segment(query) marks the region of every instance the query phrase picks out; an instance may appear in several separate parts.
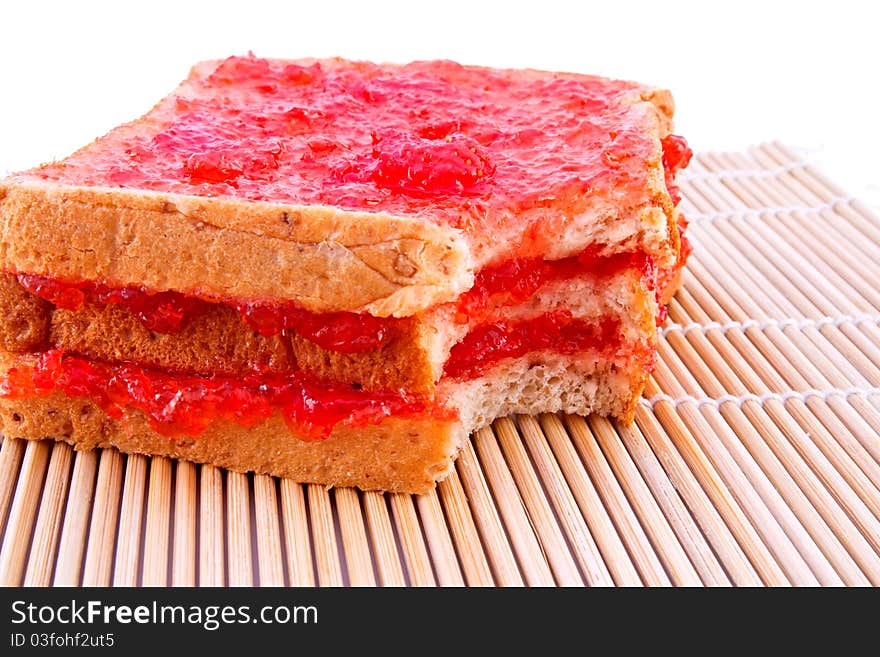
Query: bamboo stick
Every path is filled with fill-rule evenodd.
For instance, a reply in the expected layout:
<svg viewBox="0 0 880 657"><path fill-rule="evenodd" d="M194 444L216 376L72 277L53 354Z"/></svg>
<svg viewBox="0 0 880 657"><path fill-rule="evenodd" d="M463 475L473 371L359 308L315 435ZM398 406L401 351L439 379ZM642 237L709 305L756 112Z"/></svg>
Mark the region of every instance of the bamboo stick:
<svg viewBox="0 0 880 657"><path fill-rule="evenodd" d="M6 525L7 515L19 475L19 470L25 450L26 440L3 437L0 449L0 536L2 536L2 530Z"/></svg>
<svg viewBox="0 0 880 657"><path fill-rule="evenodd" d="M511 544L515 551L526 582L531 586L552 586L554 582L550 567L526 511L510 471L504 461L492 430L488 426L476 432L472 438L477 453L486 473L486 478L492 492L492 496L503 519Z"/></svg>
<svg viewBox="0 0 880 657"><path fill-rule="evenodd" d="M250 484L248 475L231 471L226 471L226 540L228 586L233 587L250 587L254 585L253 554L251 532L251 507Z"/></svg>
<svg viewBox="0 0 880 657"><path fill-rule="evenodd" d="M790 419L786 418L784 414L776 412L774 417L780 424L780 426L788 430L790 435L796 435L796 432L793 428ZM870 566L870 562L866 563L863 559L867 556L859 547L858 551L863 556L862 566L866 565ZM811 303L804 298L802 303ZM826 472L826 476L833 477L831 474ZM830 507L826 507L827 512L831 510ZM790 461L790 463L795 463L795 461ZM722 249L717 251L723 251Z"/></svg>
<svg viewBox="0 0 880 657"><path fill-rule="evenodd" d="M286 551L286 559L289 581L291 586L315 586L314 562L308 523L308 516L303 485L295 483L289 480L284 479L280 481L281 499L281 505Z"/></svg>
<svg viewBox="0 0 880 657"><path fill-rule="evenodd" d="M464 586L464 579L445 519L437 495L437 491L433 490L428 493L414 496L432 559L439 586Z"/></svg>
<svg viewBox="0 0 880 657"><path fill-rule="evenodd" d="M170 545L169 541L172 483L172 465L170 459L163 457L152 457L150 465L149 488L146 516L142 581L144 586L168 586L169 551Z"/></svg>
<svg viewBox="0 0 880 657"><path fill-rule="evenodd" d="M641 407L636 413L639 426L654 451L665 455L662 462L667 473L735 584L749 586L765 583L776 586L788 583L787 579L759 538L728 490L703 454L690 438L680 419L668 405L661 405L654 416ZM660 430L658 419L666 431Z"/></svg>
<svg viewBox="0 0 880 657"><path fill-rule="evenodd" d="M83 586L109 586L111 582L117 527L120 509L124 464L123 456L114 449L103 449L100 454L91 520L88 533L88 542L83 573Z"/></svg>
<svg viewBox="0 0 880 657"><path fill-rule="evenodd" d="M412 496L398 493L394 493L389 496L396 529L411 585L420 587L435 586L436 582L419 522L412 500Z"/></svg>
<svg viewBox="0 0 880 657"><path fill-rule="evenodd" d="M399 587L405 586L406 582L389 513L385 494L375 492L364 492L363 497L363 502L375 559L375 564L381 585Z"/></svg>
<svg viewBox="0 0 880 657"><path fill-rule="evenodd" d="M438 486L450 529L455 542L456 550L460 557L461 566L468 586L492 586L494 582L491 570L481 543L474 519L468 506L467 499L457 472L453 470Z"/></svg>
<svg viewBox="0 0 880 657"><path fill-rule="evenodd" d="M147 458L141 455L130 455L126 457L125 478L121 502L113 578L113 586L138 586L141 549L141 537L148 463Z"/></svg>
<svg viewBox="0 0 880 657"><path fill-rule="evenodd" d="M865 574L876 584L877 576L877 556L863 537L818 478L782 434L781 430L756 402L747 402L742 406L746 415L786 468L793 476L846 548L849 553L862 569Z"/></svg>
<svg viewBox="0 0 880 657"><path fill-rule="evenodd" d="M811 565L816 573L824 578L827 583L836 583L837 578L825 560L816 559L814 545L802 532L802 528L791 515L791 510L778 496L777 490L785 492L792 508L806 508L813 511L805 499L798 497L793 482L789 484L775 462L765 454L761 464L774 481L768 480L758 468L757 463L743 446L756 437L749 432L746 420L736 415L728 426L721 421L717 410L707 405L702 412L714 429L718 438L725 442L726 449L735 459L768 506L774 510L774 515L786 529L786 533L799 548L800 554L811 561ZM831 540L830 550L837 551L841 545L829 537L830 532L822 521L808 514L807 523L815 533L819 533L826 541L825 546ZM662 375L666 364L679 358L674 352L666 352L657 375ZM703 431L695 431L694 435L705 445L711 445L710 435ZM713 379L704 379L715 396L723 395L723 390L712 385ZM762 522L756 522L756 526L769 532L773 527ZM724 428L736 431L737 439L733 439L725 432ZM787 559L788 567L798 566L796 559ZM804 580L803 572L795 571L796 581ZM686 409L682 409L683 416L686 420L692 416ZM674 388L670 392L677 394Z"/></svg>
<svg viewBox="0 0 880 657"><path fill-rule="evenodd" d="M766 407L790 441L794 441L804 456L804 449L809 454L808 461L826 484L832 486L832 491L840 499L845 501L845 509L854 516L854 520L860 527L873 529L873 522L864 512L858 499L838 472L826 461L821 453L810 449L799 426L784 412L773 403L769 403ZM745 390L739 388L725 368L735 360L729 356L720 360L710 348L702 348L699 355L712 369L714 373L726 375L724 390L731 390L736 394L744 394ZM749 380L748 391L760 394L767 391L753 374L741 367L740 373ZM692 342L699 344L701 340L705 340L704 336L694 334ZM686 354L685 358L696 364L697 357ZM787 405L802 403L792 399ZM811 424L811 428L815 433L820 430ZM843 456L838 459L842 464Z"/></svg>
<svg viewBox="0 0 880 657"><path fill-rule="evenodd" d="M55 566L53 586L75 586L80 585L84 557L88 534L88 525L93 503L98 459L98 450L75 452L74 465Z"/></svg>
<svg viewBox="0 0 880 657"><path fill-rule="evenodd" d="M340 559L331 499L327 487L309 483L306 487L312 538L314 547L313 554L316 568L318 585L323 586L340 587L344 585L344 581Z"/></svg>
<svg viewBox="0 0 880 657"><path fill-rule="evenodd" d="M349 579L352 586L376 586L376 581L373 569L373 564L367 540L358 492L350 488L340 488L334 490L334 497L339 518L339 523Z"/></svg>
<svg viewBox="0 0 880 657"><path fill-rule="evenodd" d="M802 402L792 399L787 405L795 408L795 414L801 426L808 429L813 435L813 440L821 443L824 455L810 450L812 442L803 440L802 436L795 431L789 435L797 441L796 445L803 454L805 450L814 456L809 461L826 482L834 482L833 492L847 500L847 509L870 539L874 532L873 521L862 512L859 498L866 499L869 505L877 499L873 494L866 496L866 486L870 489L875 488L868 483L864 474L855 464L849 454L838 448L831 437L806 413L801 410ZM823 457L831 458L836 470L841 473L848 484L856 489L854 494L850 495L850 490L840 484L833 470ZM745 183L739 182L731 187L737 193L748 199ZM825 414L824 421L834 423L838 432L845 432L841 424L833 422L829 414ZM850 444L850 452L856 449L857 444L854 439ZM821 413L821 405L815 402L811 406ZM858 294L851 288L850 297ZM777 240L777 248L784 251L779 245ZM849 379L855 378L850 372ZM840 294L846 296L843 289ZM796 255L791 251L790 256ZM841 366L839 359L836 363ZM869 524L866 530L865 523Z"/></svg>
<svg viewBox="0 0 880 657"><path fill-rule="evenodd" d="M66 502L73 448L65 443L57 443L53 446L32 541L32 547L27 561L24 580L24 586L47 586L51 583L55 562L57 543L60 533L64 508Z"/></svg>
<svg viewBox="0 0 880 657"><path fill-rule="evenodd" d="M284 566L281 545L281 534L279 524L279 509L276 488L277 483L275 478L265 475L253 475L255 519L255 532L259 581L260 586L280 587L285 585Z"/></svg>
<svg viewBox="0 0 880 657"><path fill-rule="evenodd" d="M199 469L199 478L200 482L199 499L199 586L222 586L226 584L224 513L224 492L222 471L217 467L203 464Z"/></svg>
<svg viewBox="0 0 880 657"><path fill-rule="evenodd" d="M658 457L648 444L638 424L628 427L617 427L617 431L625 445L628 454L635 464L685 551L704 584L708 586L730 586L730 580L718 560L706 537L694 521L673 483L665 473Z"/></svg>
<svg viewBox="0 0 880 657"><path fill-rule="evenodd" d="M781 183L790 189L813 195L816 201L826 203L834 199L849 198L842 190L818 172L809 163L800 170L780 177ZM851 199L846 203L836 203L834 209L835 214L844 219L845 222L853 226L857 234L863 236L874 245L880 244L880 220L859 199ZM777 141L751 150L752 156L762 160L774 161L788 157L788 149Z"/></svg>
<svg viewBox="0 0 880 657"><path fill-rule="evenodd" d="M700 577L680 543L676 535L627 452L618 433L601 431L595 436L598 446L637 516L673 584L680 586L696 586L701 584ZM554 423L548 422L544 430L553 441L554 451L558 452L561 445L570 445L571 441L561 425L549 429ZM583 460L584 464L594 461L601 464L598 454L593 460L591 450ZM566 422L575 421L573 415ZM608 488L614 484L609 479ZM637 533L635 526L631 531Z"/></svg>
<svg viewBox="0 0 880 657"><path fill-rule="evenodd" d="M814 507L815 497L811 500L805 499L794 480L790 478L774 455L767 448L765 439L752 431L747 422L742 421L740 408L733 404L725 404L720 407L721 412L728 420L740 439L747 444L750 452L772 480L774 486L784 494L786 500L813 537L822 545L825 555L834 561L835 567L847 583L857 583L866 581L863 575L825 523L825 520L818 516ZM709 394L718 397L726 391L717 384L713 388L711 376L705 372L706 366L692 360L705 384L709 385ZM704 306L715 300L718 290L713 290L712 297L703 291L702 284L695 281L688 288ZM823 499L819 506L831 520L832 524L840 523L839 513ZM664 355L664 363L676 357L673 351ZM807 489L811 489L811 482L805 482ZM710 282L707 278L701 282Z"/></svg>
<svg viewBox="0 0 880 657"><path fill-rule="evenodd" d="M188 461L176 461L175 466L172 545L172 569L171 586L190 587L195 586L197 574L197 558L196 545L198 509L197 495L198 487L196 466Z"/></svg>
<svg viewBox="0 0 880 657"><path fill-rule="evenodd" d="M476 526L486 550L497 583L501 586L523 586L524 582L514 555L511 541L507 535L490 494L488 486L475 454L472 444L468 442L463 446L455 466L460 477L469 503L474 515Z"/></svg>
<svg viewBox="0 0 880 657"><path fill-rule="evenodd" d="M37 509L41 496L50 448L49 441L29 441L26 448L18 481L9 514L0 557L0 586L18 586L21 582L31 541L31 536Z"/></svg>
<svg viewBox="0 0 880 657"><path fill-rule="evenodd" d="M811 410L822 422L841 444L846 452L876 484L877 473L867 452L878 443L869 437L870 429L866 429L864 420L854 413L852 407L833 397L825 401L811 400L807 403ZM876 385L880 378L880 350L875 349L871 344L859 339L863 334L855 330L847 330L847 323L840 326L826 326L819 330L844 355L847 362L852 363L871 385ZM791 195L778 194L779 187L772 187L760 180L754 183L756 194L760 201L778 203L785 198L791 200ZM846 249L836 248L837 240L823 240L835 251L832 257L826 255L824 259L831 266L854 251L852 247L867 242L862 238L849 242ZM793 232L801 226L812 233L815 239L822 241L825 235L812 230L814 222L806 221L802 219L797 225L787 222L786 231ZM875 247L874 260L860 260L856 266L863 267L870 265L880 254L880 248ZM829 406L847 426L843 431L834 418L826 410ZM743 159L733 156L716 156L715 160L725 163ZM832 384L840 388L853 383L853 378L843 381L833 380ZM840 229L839 219L834 226L827 225L825 230ZM876 415L868 411L869 406L862 406L862 415ZM850 440L845 430L852 431L856 439ZM863 277L852 277L853 282L861 282ZM784 220L789 215L780 212L779 217ZM810 382L815 387L820 387L822 383ZM826 210L823 214L826 218L830 213ZM803 349L803 343L799 343L798 348ZM860 425L858 429L853 429L853 425ZM858 344L851 342L853 337ZM834 230L836 236L840 231Z"/></svg>
<svg viewBox="0 0 880 657"><path fill-rule="evenodd" d="M625 586L639 586L643 583L638 570L645 571L645 583L652 585L669 585L669 580L643 533L636 531L638 523L628 516L600 477L599 482L608 498L604 504L579 460L572 444L575 437L567 435L564 427L557 416L548 414L539 423L537 418L521 415L517 417L517 424L560 517L572 516L572 526L568 531L570 536L585 534L583 541L595 541L601 560L606 564L615 584ZM611 517L611 512L620 519L620 534ZM625 546L624 541L630 546L631 555ZM555 446L556 457L549 444ZM590 459L587 464L594 465L594 460ZM594 454L597 463L601 458Z"/></svg>
<svg viewBox="0 0 880 657"><path fill-rule="evenodd" d="M843 357L838 357L836 363L843 371L851 371L854 367L874 385L880 382L880 372L870 359L855 346L840 327L829 325L824 327L819 331ZM861 271L867 263L863 263L842 273L846 277L835 282L835 289L840 290L840 294L844 293L840 280L846 280L854 284L862 280ZM776 241L782 240L798 233L797 226L791 224L780 230L777 226ZM820 339L815 329L805 329L806 334L834 358L838 354L829 351L824 341ZM863 298L865 289L880 299L880 292L876 292L870 287L866 287L859 298L851 301L857 308L866 304ZM832 268L838 267L842 261L841 254L826 257L825 265ZM768 218L768 225L772 228L775 224L773 217L786 218L787 213L779 213ZM807 248L805 242L795 246L795 252ZM857 335L852 330L848 334ZM799 223L811 224L803 221Z"/></svg>
<svg viewBox="0 0 880 657"><path fill-rule="evenodd" d="M762 539L793 584L811 585L819 583L777 519L781 516L788 530L803 538L802 530L769 483L758 475L753 463L741 453L739 463L731 453L742 448L733 441L733 446L725 446L718 437L726 431L733 433L717 412L701 415L696 404L690 401L675 405L675 411L685 424L703 452L709 459ZM684 394L675 380L666 376L666 363L679 360L673 352L659 365L655 375L663 388L674 397ZM752 477L748 478L742 464L751 471ZM806 546L807 551L816 548L809 541ZM752 484L757 480L757 488Z"/></svg>
<svg viewBox="0 0 880 657"><path fill-rule="evenodd" d="M571 508L563 508L564 514L557 519L533 469L511 418L501 418L494 423L493 427L513 478L519 490L532 525L559 584L563 586L582 586L584 582L578 568L578 560L588 584L592 586L612 586L613 580L593 539L578 512L572 512ZM568 547L568 541L574 543L574 550ZM563 534L562 527L568 531L568 538Z"/></svg>

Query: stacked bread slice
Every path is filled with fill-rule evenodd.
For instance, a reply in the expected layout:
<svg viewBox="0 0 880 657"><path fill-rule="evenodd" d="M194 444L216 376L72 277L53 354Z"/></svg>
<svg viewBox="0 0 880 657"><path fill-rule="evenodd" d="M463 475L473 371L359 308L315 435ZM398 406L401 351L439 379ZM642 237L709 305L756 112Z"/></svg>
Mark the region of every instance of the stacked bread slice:
<svg viewBox="0 0 880 657"><path fill-rule="evenodd" d="M166 455L318 483L410 492L424 492L449 471L457 451L472 431L508 413L601 413L629 423L656 356L656 325L687 256L673 178L690 156L684 141L671 135L672 100L669 93L632 83L571 74L465 67L448 61L385 65L339 60L281 61L248 56L198 64L181 86L145 115L62 160L4 179L0 185L0 426L7 436L62 439L80 447L114 446L124 451Z"/></svg>

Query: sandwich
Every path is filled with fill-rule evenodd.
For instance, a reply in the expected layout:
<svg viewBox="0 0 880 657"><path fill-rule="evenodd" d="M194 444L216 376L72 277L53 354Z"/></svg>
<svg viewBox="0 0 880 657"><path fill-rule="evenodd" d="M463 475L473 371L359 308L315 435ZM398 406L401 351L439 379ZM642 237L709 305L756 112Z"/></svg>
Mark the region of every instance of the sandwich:
<svg viewBox="0 0 880 657"><path fill-rule="evenodd" d="M510 413L598 413L628 424L655 360L657 332L689 251L674 177L691 156L685 140L673 134L671 93L635 83L569 73L481 68L441 60L397 65L341 60L273 60L250 56L198 63L180 86L149 112L67 157L0 180L0 428L5 436L66 441L81 449L113 446L126 453L161 455L313 483L423 493L450 472L456 454L472 431Z"/></svg>

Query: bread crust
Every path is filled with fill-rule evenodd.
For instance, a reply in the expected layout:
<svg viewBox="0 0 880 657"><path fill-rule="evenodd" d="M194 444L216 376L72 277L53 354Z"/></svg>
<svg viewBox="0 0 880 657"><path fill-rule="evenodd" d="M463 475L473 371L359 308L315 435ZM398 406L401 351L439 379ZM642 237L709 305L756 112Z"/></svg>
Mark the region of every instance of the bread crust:
<svg viewBox="0 0 880 657"><path fill-rule="evenodd" d="M468 248L458 230L426 221L380 213L351 212L323 206L303 206L110 188L63 186L15 176L0 182L0 269L46 275L69 280L98 280L121 286L134 285L160 291L196 292L219 297L286 300L314 312L353 311L382 316L406 316L424 308L453 299L474 283Z"/></svg>
<svg viewBox="0 0 880 657"><path fill-rule="evenodd" d="M151 430L144 414L136 410L128 410L123 420L111 419L89 400L55 393L44 397L13 400L0 398L0 429L5 436L29 439L53 438L70 444L79 450L114 447L126 453L166 456L215 465L239 472L253 472L284 477L303 483L317 483L332 486L355 486L362 489L414 493L427 492L451 471L454 458L466 437L459 422L431 417L389 418L380 424L357 428L337 428L326 440L306 441L294 435L277 413L254 427L246 428L224 421L215 422L196 438L171 439Z"/></svg>
<svg viewBox="0 0 880 657"><path fill-rule="evenodd" d="M30 293L21 286L14 276L0 275L0 348L14 352L23 352L39 350L48 344L52 307L49 303Z"/></svg>

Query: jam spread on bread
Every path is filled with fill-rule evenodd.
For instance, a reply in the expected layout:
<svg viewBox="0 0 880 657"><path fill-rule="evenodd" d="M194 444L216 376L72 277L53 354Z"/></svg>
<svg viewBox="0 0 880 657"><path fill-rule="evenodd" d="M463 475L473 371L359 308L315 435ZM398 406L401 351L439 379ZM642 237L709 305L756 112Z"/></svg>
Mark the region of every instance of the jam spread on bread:
<svg viewBox="0 0 880 657"><path fill-rule="evenodd" d="M653 265L650 257L643 253L617 253L610 255L599 255L597 247L590 247L577 255L551 261L540 258L519 258L508 260L500 264L484 268L476 275L474 284L471 289L461 295L455 303L458 320L465 322L474 317L478 317L489 307L519 304L533 296L540 288L552 281L569 279L587 275L597 278L607 278L627 269L638 270L649 285L653 285Z"/></svg>
<svg viewBox="0 0 880 657"><path fill-rule="evenodd" d="M543 314L531 319L519 322L502 321L484 324L469 332L464 339L453 347L444 368L444 375L457 379L471 379L479 376L502 359L519 357L532 352L549 351L560 354L571 355L591 351L603 352L603 357L613 356L620 344L619 335L619 321L609 318L595 323L575 318L567 310Z"/></svg>
<svg viewBox="0 0 880 657"><path fill-rule="evenodd" d="M663 153L663 163L666 186L674 205L678 204L681 199L679 187L675 184L675 177L679 171L687 167L693 155L692 151L683 137L676 135L669 135L661 141Z"/></svg>
<svg viewBox="0 0 880 657"><path fill-rule="evenodd" d="M43 179L72 184L105 186L302 205L328 205L349 210L391 213L440 221L478 232L501 222L517 222L520 211L549 204L571 217L578 213L586 195L620 199L644 192L647 164L662 158L656 136L644 131L644 110L630 101L640 88L634 83L580 75L544 74L465 67L450 61L417 62L399 67L360 62L320 63L304 66L250 57L230 57L206 77L195 77L165 101L168 115L156 133L146 137L139 131L122 132L103 149L95 148L34 171Z"/></svg>
<svg viewBox="0 0 880 657"><path fill-rule="evenodd" d="M352 385L317 380L299 372L279 376L248 374L235 378L214 376L206 377L148 369L132 363L106 364L65 354L55 348L41 354L33 366L12 368L0 383L0 395L9 398L27 398L60 391L71 397L87 397L112 418L122 418L125 407L137 408L146 413L153 431L171 437L197 436L216 420L225 420L246 427L255 425L277 410L295 432L310 439L325 439L339 423L354 427L377 423L386 417L432 414L439 418L448 417L448 412L439 405L429 405L400 391L363 391Z"/></svg>
<svg viewBox="0 0 880 657"><path fill-rule="evenodd" d="M343 353L355 353L378 348L395 335L396 327L402 320L349 312L313 313L289 304L266 301L210 300L173 291L151 291L141 287L115 287L93 281L75 282L28 274L20 274L16 277L24 289L59 308L76 311L85 303L102 305L112 303L125 307L149 330L168 334L177 332L194 316L207 312L213 303L225 303L236 308L245 322L262 336L271 336L286 331L295 333L328 350ZM458 323L478 322L493 308L522 303L549 282L585 276L607 278L627 269L636 269L650 287L654 285L654 272L651 258L643 253L617 253L607 256L599 255L597 247L591 247L577 255L552 261L535 258L519 258L482 269L476 277L473 287L452 303Z"/></svg>
<svg viewBox="0 0 880 657"><path fill-rule="evenodd" d="M26 290L61 309L77 311L84 303L101 304L115 303L124 307L137 317L147 329L160 333L176 333L193 316L207 311L214 302L173 291L154 292L141 287L114 287L92 281L75 282L63 281L43 276L18 274L18 281ZM285 330L293 331L326 349L346 353L352 353L376 348L382 345L393 332L395 320L348 312L312 313L290 304L253 301L230 301L248 325L263 336L275 335Z"/></svg>

